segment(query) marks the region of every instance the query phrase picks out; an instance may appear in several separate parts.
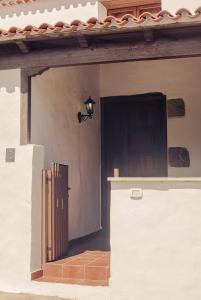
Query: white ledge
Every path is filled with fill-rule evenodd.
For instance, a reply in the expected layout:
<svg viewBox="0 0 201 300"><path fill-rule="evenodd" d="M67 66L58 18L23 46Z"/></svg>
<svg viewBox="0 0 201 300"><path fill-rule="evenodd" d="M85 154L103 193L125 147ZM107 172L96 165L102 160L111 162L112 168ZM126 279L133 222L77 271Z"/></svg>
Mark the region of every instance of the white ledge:
<svg viewBox="0 0 201 300"><path fill-rule="evenodd" d="M108 180L110 182L154 182L152 183L157 182L201 182L201 177L109 177Z"/></svg>

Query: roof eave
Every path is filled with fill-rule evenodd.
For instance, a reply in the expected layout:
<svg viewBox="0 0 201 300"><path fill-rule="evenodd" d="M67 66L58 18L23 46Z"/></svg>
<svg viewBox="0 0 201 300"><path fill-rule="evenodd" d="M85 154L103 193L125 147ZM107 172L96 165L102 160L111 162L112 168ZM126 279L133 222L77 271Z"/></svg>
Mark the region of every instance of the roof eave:
<svg viewBox="0 0 201 300"><path fill-rule="evenodd" d="M98 36L112 34L128 33L143 32L147 30L153 30L172 29L172 30L182 28L201 27L201 17L200 20L193 21L165 22L159 24L151 23L151 22L146 24L134 26L127 25L123 26L114 25L106 27L95 26L92 28L87 28L81 27L74 30L65 29L58 31L47 31L42 33L38 32L31 32L23 35L19 33L7 36L0 37L0 44L12 43L19 40L26 41L38 41L50 39L65 38L72 38L76 37L80 35L93 36Z"/></svg>

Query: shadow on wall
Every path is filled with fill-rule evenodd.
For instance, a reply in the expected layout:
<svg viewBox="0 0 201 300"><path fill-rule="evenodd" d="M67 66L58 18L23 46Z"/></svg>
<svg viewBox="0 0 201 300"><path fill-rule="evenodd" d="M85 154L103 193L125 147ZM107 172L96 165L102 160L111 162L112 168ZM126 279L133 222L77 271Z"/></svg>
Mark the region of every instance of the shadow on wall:
<svg viewBox="0 0 201 300"><path fill-rule="evenodd" d="M20 16L32 14L39 12L43 13L44 12L51 12L55 10L59 11L60 10L64 8L69 9L70 7L75 8L87 6L88 4L93 5L97 4L97 0L48 0L44 1L37 1L33 3L29 4L14 5L13 7L3 8L0 11L0 18L4 19L5 18L14 16ZM50 24L51 20L49 20Z"/></svg>
<svg viewBox="0 0 201 300"><path fill-rule="evenodd" d="M147 182L142 180L141 182L135 182L134 180L135 188L150 191L150 190L167 192L170 191L174 190L175 191L179 191L184 190L182 191L189 190L200 190L200 188L197 183L196 180L191 182L187 180L185 182L185 178L183 178L183 181L177 182L171 181L173 182L164 181L164 182L159 180L155 182ZM132 186L133 183L129 182L119 182L117 183L112 183L112 189L113 191L126 190L130 190Z"/></svg>

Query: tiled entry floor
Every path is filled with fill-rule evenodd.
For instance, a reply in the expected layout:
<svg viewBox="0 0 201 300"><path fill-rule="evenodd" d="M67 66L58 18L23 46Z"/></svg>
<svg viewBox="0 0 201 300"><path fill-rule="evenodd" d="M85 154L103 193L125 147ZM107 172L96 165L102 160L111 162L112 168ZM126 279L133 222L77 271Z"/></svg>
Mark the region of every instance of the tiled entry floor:
<svg viewBox="0 0 201 300"><path fill-rule="evenodd" d="M37 279L37 281L50 282L61 283L82 285L101 286L107 286L109 281L110 273L110 252L98 251L87 251L77 255L53 262L48 263L44 265L43 272L43 276Z"/></svg>

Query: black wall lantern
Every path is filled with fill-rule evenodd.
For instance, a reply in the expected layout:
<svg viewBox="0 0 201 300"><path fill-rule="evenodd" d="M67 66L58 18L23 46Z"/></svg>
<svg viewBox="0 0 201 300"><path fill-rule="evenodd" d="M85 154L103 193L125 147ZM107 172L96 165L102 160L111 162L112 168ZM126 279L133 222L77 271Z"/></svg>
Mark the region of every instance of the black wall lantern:
<svg viewBox="0 0 201 300"><path fill-rule="evenodd" d="M85 115L80 112L78 112L78 120L80 124L82 121L86 121L88 119L92 119L94 112L94 106L96 103L90 96L89 99L84 102L84 103L86 106L87 115L86 113Z"/></svg>

